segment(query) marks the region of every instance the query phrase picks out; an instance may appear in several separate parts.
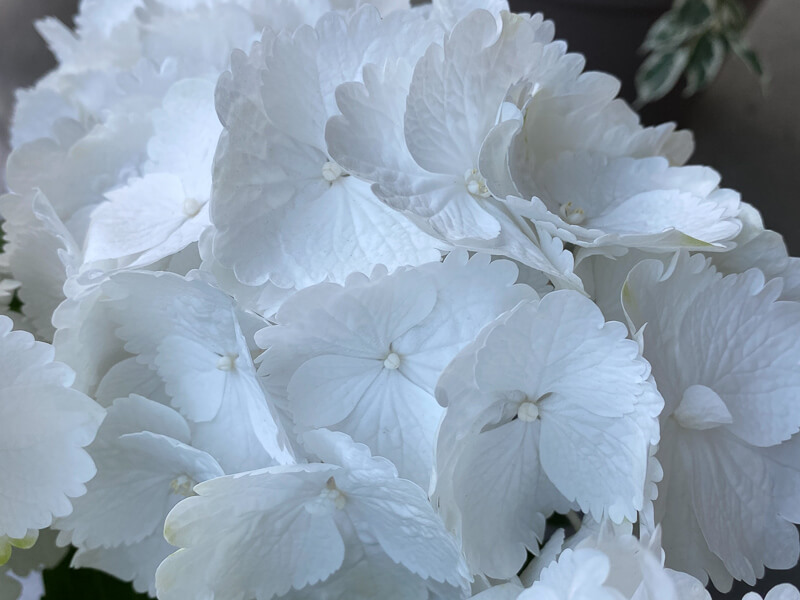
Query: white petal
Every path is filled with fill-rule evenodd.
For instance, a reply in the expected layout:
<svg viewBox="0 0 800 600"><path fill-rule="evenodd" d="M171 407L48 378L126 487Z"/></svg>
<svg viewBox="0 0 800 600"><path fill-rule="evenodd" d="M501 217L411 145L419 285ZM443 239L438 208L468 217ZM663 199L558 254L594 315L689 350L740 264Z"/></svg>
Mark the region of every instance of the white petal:
<svg viewBox="0 0 800 600"><path fill-rule="evenodd" d="M31 321L39 335L46 339L52 339L55 330L51 322L54 310L64 298L63 286L68 276L74 274L81 261L81 253L75 240L56 214L53 208L43 193L38 191L27 196L6 195L0 198L0 213L5 220L3 227L5 242L3 259L14 276L20 283L19 296L23 303L23 312Z"/></svg>
<svg viewBox="0 0 800 600"><path fill-rule="evenodd" d="M293 461L292 452L285 434L259 386L250 354L230 298L204 281L187 279L171 274L125 273L114 276L109 286L121 299L112 305L116 320L123 325L116 333L126 341L126 348L159 372L174 406L193 422L204 425L198 431L198 445L218 458L225 470L236 471L247 466L260 467ZM239 434L232 439L227 437L228 427L235 427Z"/></svg>
<svg viewBox="0 0 800 600"><path fill-rule="evenodd" d="M605 554L597 550L586 548L575 550L567 549L562 553L557 562L553 563L542 572L541 579L521 595L519 600L566 600L572 597L585 597L594 600L621 600L625 597L613 588L604 585L610 569L609 560Z"/></svg>
<svg viewBox="0 0 800 600"><path fill-rule="evenodd" d="M233 598L251 598L268 599L325 579L340 567L344 558L344 543L331 513L306 510L306 505L316 498L336 469L331 466L316 465L321 468L310 472L270 474L256 472L221 478L196 487L199 496L180 503L169 515L165 527L165 534L169 542L184 549L172 555L161 564L156 574L156 584L159 597L168 600L224 593ZM222 555L225 560L211 560Z"/></svg>
<svg viewBox="0 0 800 600"><path fill-rule="evenodd" d="M92 441L105 412L102 408L83 394L67 387L75 377L66 365L54 362L52 347L35 341L30 334L11 330L11 320L0 315L0 360L4 390L0 407L2 470L0 477L5 491L0 508L0 535L23 539L29 529L41 529L51 524L53 518L70 514L72 506L68 498L82 495L86 489L84 485L95 473L94 463L83 448Z"/></svg>
<svg viewBox="0 0 800 600"><path fill-rule="evenodd" d="M486 11L475 11L457 24L442 46L432 45L416 65L410 88L405 123L405 134L409 150L417 163L430 172L460 175L467 169L476 167L481 145L496 121L497 113L511 84L519 80L525 72L527 63L519 61L519 56L527 56L526 60L535 62L542 49L535 42L532 28L521 18L516 21L507 12L503 18L503 30L500 34L495 18Z"/></svg>
<svg viewBox="0 0 800 600"><path fill-rule="evenodd" d="M222 127L214 109L214 83L203 79L185 79L174 84L164 97L162 109L153 116L155 133L148 143L148 153L151 163L145 171L171 173L179 178L187 195L202 204L209 198L211 187L212 159Z"/></svg>
<svg viewBox="0 0 800 600"><path fill-rule="evenodd" d="M186 195L179 179L171 174L151 174L142 179L133 180L128 186L108 193L109 201L100 205L93 211L86 241L85 258L87 262L131 256L163 244L191 217L183 211ZM167 256L182 249L178 247L169 249L152 260Z"/></svg>
<svg viewBox="0 0 800 600"><path fill-rule="evenodd" d="M208 455L160 432L173 433L188 441L188 426L174 410L135 396L128 399L119 399L109 410L109 414L89 452L97 463L98 473L89 485L87 494L76 502L73 514L57 523L58 528L68 534L72 543L80 547L109 547L140 542L150 535L159 533L165 516L181 497L172 484L181 476L196 483L223 474L217 462Z"/></svg>
<svg viewBox="0 0 800 600"><path fill-rule="evenodd" d="M441 521L431 508L424 491L411 482L400 479L393 479L378 485L372 482L344 489L350 493L348 512L361 539L375 539L387 555L395 562L403 565L411 572L423 578L450 584L457 587L462 586L468 574L460 556L460 550L454 538L445 530Z"/></svg>
<svg viewBox="0 0 800 600"><path fill-rule="evenodd" d="M478 435L474 440L469 440L453 475L455 500L461 510L463 547L471 569L497 579L506 579L517 573L524 563L528 550L538 550L538 543L544 535L545 516L541 511L546 510L537 496L543 478L540 471L538 453L538 427L532 429L528 424L518 420Z"/></svg>
<svg viewBox="0 0 800 600"><path fill-rule="evenodd" d="M724 424L731 424L733 419L725 404L716 392L703 385L692 385L685 390L681 401L673 414L675 418L683 427L697 430L708 429Z"/></svg>
<svg viewBox="0 0 800 600"><path fill-rule="evenodd" d="M156 593L155 582L155 574L159 564L175 549L163 537L160 530L137 543L118 546L112 549L100 547L96 548L82 548L77 551L71 562L72 568L87 568L100 570L124 581L131 581L135 590L141 593L147 593L154 597Z"/></svg>
<svg viewBox="0 0 800 600"><path fill-rule="evenodd" d="M168 405L171 400L164 389L164 385L156 371L151 369L145 364L138 361L136 357L131 357L116 364L104 375L97 388L95 395L96 400L102 405L106 407L110 406L116 398L122 398L135 394L163 404Z"/></svg>

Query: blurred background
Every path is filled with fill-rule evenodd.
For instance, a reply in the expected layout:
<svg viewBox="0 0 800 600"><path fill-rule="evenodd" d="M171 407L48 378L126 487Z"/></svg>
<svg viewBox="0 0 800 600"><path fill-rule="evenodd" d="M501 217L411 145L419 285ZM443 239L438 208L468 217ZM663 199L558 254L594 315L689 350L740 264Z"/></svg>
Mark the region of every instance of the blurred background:
<svg viewBox="0 0 800 600"><path fill-rule="evenodd" d="M766 226L784 235L791 254L800 256L800 0L747 0L750 17L747 36L771 77L765 90L740 61L729 57L709 89L687 101L677 91L641 111L646 125L670 120L694 131L697 149L691 162L710 165L722 174L722 185L741 191L743 199L761 210ZM611 72L623 80L622 96L631 101L636 97L632 78L642 58L639 48L650 25L669 8L671 0L511 0L513 11L542 12L556 23L557 37L568 41L571 50L586 54L587 68ZM0 0L0 164L4 165L8 150L8 123L12 115L15 88L30 86L55 63L32 24L36 19L52 14L71 26L78 0ZM762 594L776 584L788 580L800 585L800 569L790 573L770 573L757 588ZM750 587L738 584L730 594L716 594L715 599L740 599ZM0 168L0 191L4 187Z"/></svg>

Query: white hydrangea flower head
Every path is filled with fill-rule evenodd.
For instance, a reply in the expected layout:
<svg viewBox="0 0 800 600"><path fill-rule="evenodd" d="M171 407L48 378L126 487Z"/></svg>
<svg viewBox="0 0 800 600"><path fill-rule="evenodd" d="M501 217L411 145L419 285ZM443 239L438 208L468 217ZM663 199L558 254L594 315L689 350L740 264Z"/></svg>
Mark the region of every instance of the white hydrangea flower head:
<svg viewBox="0 0 800 600"><path fill-rule="evenodd" d="M437 441L437 476L435 497L449 527L459 532L472 570L501 580L518 572L526 559L526 548L536 553L544 533L545 517L577 507L599 519L606 515L616 522L631 520L644 508L650 445L658 442L658 416L663 404L636 342L627 338L627 329L621 323L605 321L599 309L580 293L565 290L549 293L540 302L526 301L485 328L477 339L456 357L439 380L436 396L447 409Z"/></svg>
<svg viewBox="0 0 800 600"><path fill-rule="evenodd" d="M443 412L433 395L440 374L455 355L478 334L482 327L522 300L537 296L528 286L514 285L518 269L508 261L490 262L488 255L476 255L468 260L466 251L452 252L443 263L437 262L388 274L378 272L371 278L352 275L343 286L325 283L301 291L284 303L276 317L277 326L268 327L257 334L257 343L267 350L260 358L259 372L273 397L301 431L322 427L347 433L374 453L392 460L401 475L426 488L430 480L436 431Z"/></svg>
<svg viewBox="0 0 800 600"><path fill-rule="evenodd" d="M465 248L505 255L545 272L566 285L580 286L572 274L572 257L550 236L511 214L501 200L506 194L496 190L494 179L507 179L506 155L509 135L519 128L520 110L505 101L511 87L529 71L529 61L538 59L552 36L552 27L544 26L541 17L527 18L502 12L501 28L493 15L483 9L468 13L445 38L443 45L433 43L411 72L410 63L364 68L364 83L346 83L337 90L337 105L342 114L329 119L326 131L328 147L334 160L350 173L373 184L373 190L383 202L409 216L436 237Z"/></svg>
<svg viewBox="0 0 800 600"><path fill-rule="evenodd" d="M80 392L69 387L76 376L67 365L54 361L53 346L35 341L30 333L13 330L10 318L0 315L0 379L3 391L0 397L0 437L3 441L0 451L0 476L3 492L0 498L0 543L0 554L8 560L9 543L27 545L13 539L36 538L36 530L49 526L54 518L68 515L72 510L71 499L86 493L85 483L95 475L94 463L84 448L92 442L105 413L102 407Z"/></svg>
<svg viewBox="0 0 800 600"><path fill-rule="evenodd" d="M56 521L55 527L60 530L58 541L60 545L72 544L80 549L72 561L73 566L97 568L134 583L135 589L155 595L155 571L159 563L174 550L162 537L163 523L168 512L181 500L192 495L195 484L224 474L216 460L206 453L190 446L190 427L177 412L161 404L134 395L114 400L96 438L88 450L97 465L97 475L88 485L88 493L74 502L75 508L72 514Z"/></svg>
<svg viewBox="0 0 800 600"><path fill-rule="evenodd" d="M657 456L664 470L655 507L655 521L661 524L668 565L706 581L709 576L718 589L729 590L733 577L753 584L764 572L764 567L788 568L796 563L800 547L795 523L800 521L798 510L800 422L793 391L800 383L800 303L780 300L781 279L765 282L763 274L756 269L723 277L700 255L678 254L666 267L662 261L645 260L631 270L622 292L624 307L633 329L642 331L644 355L652 364L654 377L665 402L661 420L661 440Z"/></svg>
<svg viewBox="0 0 800 600"><path fill-rule="evenodd" d="M300 289L329 279L340 283L353 271L368 272L379 263L392 269L409 264L418 264L438 259L442 244L420 231L414 224L376 200L368 184L350 175L329 155L324 136L326 119L335 112L334 90L340 83L360 79L362 65L421 53L439 29L412 12L394 12L382 20L376 8L364 6L349 14L327 13L314 28L304 26L293 32L265 33L260 45L254 47L249 57L238 51L232 57L231 72L221 76L217 92L217 109L225 127L215 161L214 189L211 205L211 219L215 227L213 255L243 283L254 287L269 281L280 287Z"/></svg>
<svg viewBox="0 0 800 600"><path fill-rule="evenodd" d="M308 451L323 462L271 468L219 478L196 486L197 496L179 503L168 516L165 531L168 541L182 549L163 561L156 575L158 595L163 600L206 597L225 597L233 600L285 598L372 599L456 599L466 597L469 577L456 543L432 509L424 492L412 482L397 478L397 472L388 460L371 457L367 447L354 443L346 434L317 430L302 436Z"/></svg>
<svg viewBox="0 0 800 600"><path fill-rule="evenodd" d="M609 75L584 71L584 57L569 53L543 15L512 15L506 0L439 0L412 8L408 0L81 0L73 29L51 18L36 24L59 64L32 88L18 92L7 172L10 193L0 198L4 245L0 261L0 550L0 597L41 596L42 568L63 556L55 541L77 547L71 566L99 569L161 599L298 600L465 600L708 600L705 581L727 590L734 578L753 583L768 568L789 568L800 556L800 416L793 400L800 383L800 259L790 258L782 239L709 168L688 165L693 137L669 124L644 128ZM566 514L577 534L546 528L553 513ZM764 600L800 600L793 586L778 586Z"/></svg>

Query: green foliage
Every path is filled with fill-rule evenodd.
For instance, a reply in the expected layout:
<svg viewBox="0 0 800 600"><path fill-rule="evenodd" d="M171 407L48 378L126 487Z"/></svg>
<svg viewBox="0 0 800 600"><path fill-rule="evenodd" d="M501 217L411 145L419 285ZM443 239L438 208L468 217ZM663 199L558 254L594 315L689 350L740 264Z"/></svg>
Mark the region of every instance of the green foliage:
<svg viewBox="0 0 800 600"><path fill-rule="evenodd" d="M44 600L149 600L148 595L136 593L130 584L119 580L102 572L91 569L72 569L69 565L75 550L71 550L67 555L57 566L51 569L46 569L43 573L45 591Z"/></svg>
<svg viewBox="0 0 800 600"><path fill-rule="evenodd" d="M717 75L728 53L733 52L765 83L765 73L756 54L744 39L743 35L747 22L747 16L741 0L676 0L672 8L654 23L647 35L641 49L648 53L636 76L638 106L657 100L667 94L684 76L686 84L682 95L690 96L708 86Z"/></svg>

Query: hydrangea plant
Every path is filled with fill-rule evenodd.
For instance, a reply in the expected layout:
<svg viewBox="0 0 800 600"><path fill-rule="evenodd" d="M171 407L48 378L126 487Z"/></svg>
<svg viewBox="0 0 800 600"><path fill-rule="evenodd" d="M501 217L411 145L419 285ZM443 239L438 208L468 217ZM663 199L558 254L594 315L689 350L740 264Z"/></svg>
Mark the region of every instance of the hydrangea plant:
<svg viewBox="0 0 800 600"><path fill-rule="evenodd" d="M800 267L776 233L710 168L691 164L692 135L669 124L646 128L618 94L619 81L585 68L542 15L512 14L503 0L443 1L412 8L402 0L83 0L74 30L48 18L37 25L60 64L31 89L18 92L7 172L10 192L0 199L4 236L0 288L0 591L4 599L41 597L91 597L60 570L42 572L68 553L71 567L117 578L105 597L140 594L167 600L375 599L407 600L708 600L707 584L726 592L737 579L753 585L768 569L790 569L800 554ZM799 600L798 590L786 584L769 591L766 600Z"/></svg>
<svg viewBox="0 0 800 600"><path fill-rule="evenodd" d="M745 30L747 23L747 12L742 0L675 0L674 5L652 25L641 48L647 55L636 75L637 102L640 106L659 99L667 94L684 78L683 97L691 96L708 86L717 76L726 57L730 54L737 56L759 79L763 87L767 80L766 73L759 57L745 38Z"/></svg>

